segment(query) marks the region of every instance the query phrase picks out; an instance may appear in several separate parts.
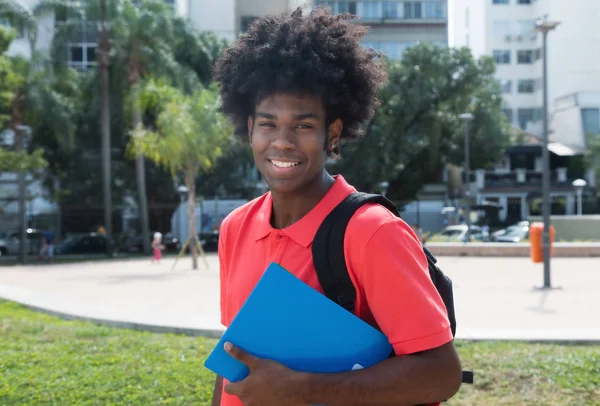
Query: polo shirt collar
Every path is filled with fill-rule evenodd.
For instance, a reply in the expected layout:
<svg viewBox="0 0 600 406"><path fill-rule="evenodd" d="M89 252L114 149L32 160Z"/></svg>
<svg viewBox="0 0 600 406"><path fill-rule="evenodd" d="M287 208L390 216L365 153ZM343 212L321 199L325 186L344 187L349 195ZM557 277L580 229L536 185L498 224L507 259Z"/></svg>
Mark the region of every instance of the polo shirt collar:
<svg viewBox="0 0 600 406"><path fill-rule="evenodd" d="M310 246L319 227L328 214L345 198L351 193L355 191L355 188L348 184L341 175L334 175L335 182L324 196L314 208L302 218L290 226L280 230L276 230L271 226L270 221L272 210L272 199L270 191L266 194L256 217L255 240L256 241L266 237L272 232L277 231L283 233L296 242L306 248Z"/></svg>

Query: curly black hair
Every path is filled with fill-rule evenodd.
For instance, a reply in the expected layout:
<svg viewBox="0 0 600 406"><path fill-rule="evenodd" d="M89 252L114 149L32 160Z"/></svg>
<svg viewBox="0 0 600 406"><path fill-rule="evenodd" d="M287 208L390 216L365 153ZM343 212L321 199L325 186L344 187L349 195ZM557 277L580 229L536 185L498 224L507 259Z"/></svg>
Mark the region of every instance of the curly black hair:
<svg viewBox="0 0 600 406"><path fill-rule="evenodd" d="M379 53L360 45L359 41L367 32L369 28L352 21L356 17L349 14L332 14L328 8L316 7L305 17L301 7L280 15L260 17L252 23L247 34L241 37L232 47L227 49L215 66L214 76L220 90L222 101L222 110L233 122L236 135L248 138L247 118L254 113L255 106L266 97L276 92L306 94L318 97L323 101L328 125L339 117L343 123L342 140L355 139L365 134L361 124L371 119L378 104L377 91L388 78ZM339 155L337 146L330 156Z"/></svg>

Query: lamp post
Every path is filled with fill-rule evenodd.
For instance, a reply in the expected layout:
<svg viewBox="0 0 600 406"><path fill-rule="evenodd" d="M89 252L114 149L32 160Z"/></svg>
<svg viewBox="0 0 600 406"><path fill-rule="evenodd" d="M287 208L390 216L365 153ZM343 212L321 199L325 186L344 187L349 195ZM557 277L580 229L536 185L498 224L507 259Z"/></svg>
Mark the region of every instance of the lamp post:
<svg viewBox="0 0 600 406"><path fill-rule="evenodd" d="M582 197L583 189L587 186L587 182L582 179L578 179L572 182L572 186L576 189L577 197L577 214L578 216L582 216Z"/></svg>
<svg viewBox="0 0 600 406"><path fill-rule="evenodd" d="M462 119L464 123L464 168L466 189L465 192L465 217L467 228L466 238L466 242L470 242L470 238L471 234L470 230L471 226L470 211L470 159L469 136L469 122L473 120L473 115L469 113L459 114L460 119Z"/></svg>
<svg viewBox="0 0 600 406"><path fill-rule="evenodd" d="M185 225L184 218L183 213L184 215L185 201L185 195L187 194L188 190L188 188L184 185L182 185L177 188L177 190L180 196L179 221L180 219L179 232L179 239L182 244L184 240L184 231Z"/></svg>
<svg viewBox="0 0 600 406"><path fill-rule="evenodd" d="M536 20L535 30L542 33L543 39L543 51L542 55L543 61L543 144L542 148L543 156L542 191L543 206L542 204L543 220L544 226L542 236L543 261L544 265L544 280L543 289L547 289L551 288L550 270L550 217L551 213L550 194L550 179L549 156L548 144L549 140L548 105L548 82L547 65L548 61L547 48L547 38L548 32L555 29L559 24L559 22L552 22L547 20L545 15L545 18Z"/></svg>

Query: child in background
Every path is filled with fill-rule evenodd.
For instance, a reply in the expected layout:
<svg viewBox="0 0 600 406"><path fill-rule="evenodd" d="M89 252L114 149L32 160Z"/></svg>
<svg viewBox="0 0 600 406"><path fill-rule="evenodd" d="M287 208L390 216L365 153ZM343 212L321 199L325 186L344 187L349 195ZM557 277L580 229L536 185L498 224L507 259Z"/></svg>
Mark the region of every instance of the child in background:
<svg viewBox="0 0 600 406"><path fill-rule="evenodd" d="M154 238L152 244L153 252L153 256L152 263L156 262L160 264L160 262L162 255L162 250L165 247L161 244L162 240L162 235L159 231L154 234Z"/></svg>

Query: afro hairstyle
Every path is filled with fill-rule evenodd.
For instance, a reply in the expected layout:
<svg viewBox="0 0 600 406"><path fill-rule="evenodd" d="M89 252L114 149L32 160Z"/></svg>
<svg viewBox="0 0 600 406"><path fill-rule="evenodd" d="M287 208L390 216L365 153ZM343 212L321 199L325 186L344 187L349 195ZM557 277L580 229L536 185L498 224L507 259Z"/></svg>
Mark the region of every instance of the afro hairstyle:
<svg viewBox="0 0 600 406"><path fill-rule="evenodd" d="M327 126L338 118L343 121L342 141L358 138L364 134L363 123L371 119L378 104L377 92L388 78L378 52L361 46L359 40L367 33L368 28L353 21L355 17L349 14L332 14L329 9L317 7L304 16L301 8L278 15L260 17L252 23L247 34L240 37L234 45L226 50L215 66L214 76L220 90L222 102L222 111L231 119L237 136L248 138L247 119L254 114L255 106L267 97L275 93L293 93L318 97L324 102ZM330 156L339 156L339 145L329 152Z"/></svg>

